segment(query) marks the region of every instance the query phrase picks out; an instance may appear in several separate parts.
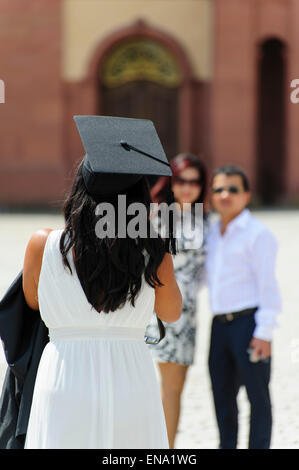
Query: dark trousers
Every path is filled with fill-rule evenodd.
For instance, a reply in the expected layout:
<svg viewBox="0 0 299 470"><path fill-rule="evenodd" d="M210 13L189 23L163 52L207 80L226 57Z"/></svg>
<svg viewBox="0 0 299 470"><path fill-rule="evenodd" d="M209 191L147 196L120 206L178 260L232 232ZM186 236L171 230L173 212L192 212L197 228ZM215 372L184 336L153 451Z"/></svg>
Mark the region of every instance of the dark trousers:
<svg viewBox="0 0 299 470"><path fill-rule="evenodd" d="M269 389L271 362L260 361L256 363L250 362L247 350L249 346L255 326L254 313L235 319L227 323L222 323L214 317L212 324L209 357L209 369L211 381L216 415L220 437L220 448L227 449L237 448L238 419L237 396L240 386L245 385L251 408L249 443L249 449L266 449L270 447L272 420L271 403Z"/></svg>

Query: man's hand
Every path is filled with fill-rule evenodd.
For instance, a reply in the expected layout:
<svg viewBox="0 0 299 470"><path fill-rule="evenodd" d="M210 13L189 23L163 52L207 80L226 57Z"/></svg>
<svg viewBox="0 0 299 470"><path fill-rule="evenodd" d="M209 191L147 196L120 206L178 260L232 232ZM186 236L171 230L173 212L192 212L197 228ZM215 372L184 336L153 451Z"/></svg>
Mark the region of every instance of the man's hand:
<svg viewBox="0 0 299 470"><path fill-rule="evenodd" d="M272 342L263 340L256 338L253 337L251 341L249 346L254 349L254 356L255 356L261 359L264 359L270 356L271 356L271 343Z"/></svg>

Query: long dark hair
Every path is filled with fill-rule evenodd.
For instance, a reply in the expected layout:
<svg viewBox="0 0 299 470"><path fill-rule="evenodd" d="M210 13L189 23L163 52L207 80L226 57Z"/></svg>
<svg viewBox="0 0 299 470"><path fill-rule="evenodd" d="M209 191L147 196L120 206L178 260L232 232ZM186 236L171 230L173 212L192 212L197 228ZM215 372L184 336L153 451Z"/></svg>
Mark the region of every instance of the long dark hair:
<svg viewBox="0 0 299 470"><path fill-rule="evenodd" d="M94 198L87 192L82 173L83 159L79 165L71 188L65 199L62 207L65 220L65 227L60 238L60 249L64 265L73 273L66 254L73 246L75 254L75 265L78 277L89 303L97 310L105 313L112 312L124 305L128 299L134 307L135 299L141 287L143 273L147 283L153 288L157 285L162 285L157 275L157 270L163 259L166 252L175 254L175 240L172 235L167 239L162 239L160 235L156 238L149 238L150 220L149 221L151 197L149 185L146 177L142 177L137 183L121 193L126 195L126 206L134 202L142 202L147 208L147 238L118 238L116 234L114 238L100 238L96 235L95 226L100 217L96 213L97 203L108 202L113 205L117 222L118 218L118 194L102 198ZM143 252L144 248L149 255L149 260L146 266ZM131 220L129 215L126 220Z"/></svg>
<svg viewBox="0 0 299 470"><path fill-rule="evenodd" d="M202 188L197 200L192 203L193 208L196 203L204 203L205 201L207 186L207 174L205 166L202 161L201 158L189 153L182 153L174 157L170 162L172 173L173 174L171 178L165 177L161 177L154 186L151 191L151 196L154 201L158 203L169 200L169 195L171 188L172 183L177 175L186 168L192 167L197 169L200 175L201 184ZM205 205L204 207L203 215L206 216Z"/></svg>

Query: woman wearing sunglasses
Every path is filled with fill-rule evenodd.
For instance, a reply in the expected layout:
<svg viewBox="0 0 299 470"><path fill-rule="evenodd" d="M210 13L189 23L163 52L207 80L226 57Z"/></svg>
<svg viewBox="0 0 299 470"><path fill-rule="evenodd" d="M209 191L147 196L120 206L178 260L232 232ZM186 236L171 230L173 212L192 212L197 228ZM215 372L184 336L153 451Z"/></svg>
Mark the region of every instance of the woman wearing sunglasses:
<svg viewBox="0 0 299 470"><path fill-rule="evenodd" d="M177 238L177 253L173 259L176 279L182 294L183 304L181 317L177 322L165 324L166 332L165 338L156 345L149 345L154 358L158 363L161 379L161 388L163 404L166 420L169 443L170 448L174 448L174 443L180 415L180 402L188 368L194 361L196 333L196 313L197 307L196 303L201 274L204 263L204 243L191 245L183 230L181 236ZM173 174L171 182L166 178L160 178L153 188L151 193L153 201L159 203L165 201L169 202L167 196L171 188L174 199L179 205L182 211L184 210L183 203L191 204L196 229L195 234L204 239L207 226L207 216L205 211L199 215L195 212L195 204L204 202L206 186L206 170L204 165L198 157L190 154L180 154L171 161L171 167ZM154 318L146 332L149 337L159 337L159 332Z"/></svg>

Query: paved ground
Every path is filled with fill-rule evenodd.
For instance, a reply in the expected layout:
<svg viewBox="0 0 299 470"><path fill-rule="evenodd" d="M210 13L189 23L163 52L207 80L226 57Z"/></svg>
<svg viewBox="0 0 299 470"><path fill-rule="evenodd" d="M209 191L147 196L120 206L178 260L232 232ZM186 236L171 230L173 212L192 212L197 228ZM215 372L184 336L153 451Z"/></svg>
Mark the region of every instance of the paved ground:
<svg viewBox="0 0 299 470"><path fill-rule="evenodd" d="M298 391L299 375L299 313L298 309L299 289L299 213L295 211L271 210L273 211L257 211L253 213L268 226L276 236L280 244L277 269L277 277L280 284L283 302L283 313L280 317L280 328L274 333L273 352L273 362L271 386L274 419L272 448L299 448L299 395ZM205 288L198 296L198 332L196 362L189 370L182 401L182 410L176 448L203 449L212 449L217 447L217 435L207 367L207 352L210 323L210 311L208 301L208 293ZM59 228L63 227L63 220L61 216L45 214L34 215L0 214L0 299L22 266L26 245L32 233L41 227ZM247 442L249 409L244 390L241 390L238 397L240 412L240 429L239 448L246 448ZM1 348L0 349L0 384L1 386L6 367Z"/></svg>

